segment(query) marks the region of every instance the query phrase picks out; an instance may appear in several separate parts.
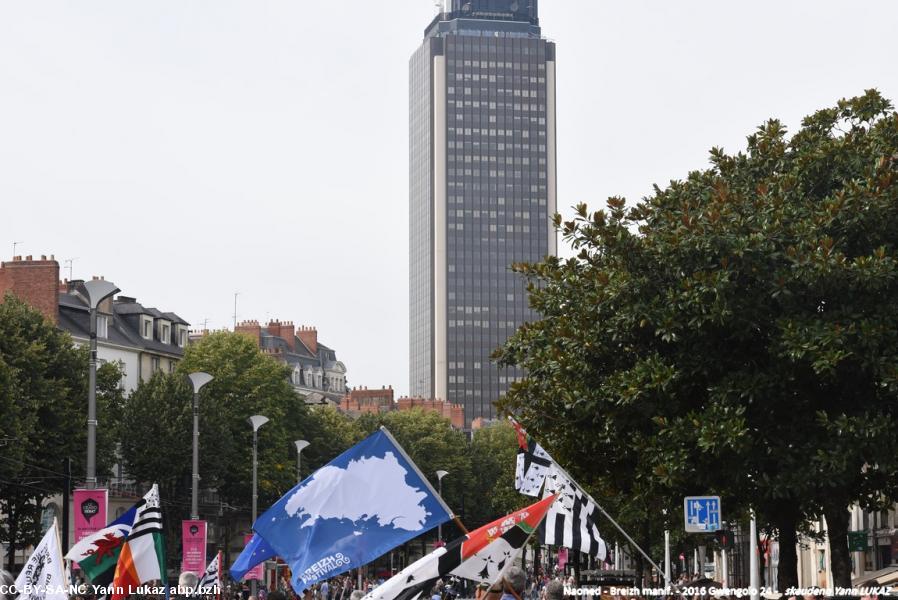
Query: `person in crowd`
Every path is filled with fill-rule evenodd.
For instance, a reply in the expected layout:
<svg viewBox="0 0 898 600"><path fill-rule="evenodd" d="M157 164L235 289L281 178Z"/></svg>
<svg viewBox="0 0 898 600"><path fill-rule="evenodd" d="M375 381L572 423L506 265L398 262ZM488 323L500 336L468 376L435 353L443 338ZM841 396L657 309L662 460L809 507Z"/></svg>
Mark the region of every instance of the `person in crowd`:
<svg viewBox="0 0 898 600"><path fill-rule="evenodd" d="M522 600L526 584L526 576L524 572L520 567L512 566L499 581L494 583L487 591L484 600Z"/></svg>
<svg viewBox="0 0 898 600"><path fill-rule="evenodd" d="M564 588L563 584L560 580L556 579L549 582L545 587L545 600L563 600L564 594Z"/></svg>

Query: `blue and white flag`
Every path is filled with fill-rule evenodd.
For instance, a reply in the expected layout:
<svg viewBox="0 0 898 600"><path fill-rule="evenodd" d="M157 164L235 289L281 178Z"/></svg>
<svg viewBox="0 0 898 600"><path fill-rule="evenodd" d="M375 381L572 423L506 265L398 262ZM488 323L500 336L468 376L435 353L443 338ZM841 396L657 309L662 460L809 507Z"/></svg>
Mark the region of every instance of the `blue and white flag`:
<svg viewBox="0 0 898 600"><path fill-rule="evenodd" d="M368 563L399 545L452 518L452 513L418 469L385 428L380 430L345 452L301 482L258 518L253 528L290 566L293 574L292 586L298 594L317 582Z"/></svg>

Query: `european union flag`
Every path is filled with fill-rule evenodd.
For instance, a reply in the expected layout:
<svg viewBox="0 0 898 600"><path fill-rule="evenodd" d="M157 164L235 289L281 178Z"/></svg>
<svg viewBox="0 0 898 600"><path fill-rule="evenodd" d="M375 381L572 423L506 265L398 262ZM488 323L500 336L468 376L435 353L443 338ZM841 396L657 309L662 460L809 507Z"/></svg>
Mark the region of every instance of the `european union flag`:
<svg viewBox="0 0 898 600"><path fill-rule="evenodd" d="M292 569L292 586L298 594L317 582L368 563L395 547L452 518L452 513L418 469L385 428L375 433L342 454L295 487L264 513L254 524L254 529Z"/></svg>
<svg viewBox="0 0 898 600"><path fill-rule="evenodd" d="M253 535L249 542L235 561L230 570L231 577L236 581L240 581L246 574L250 570L257 565L267 560L276 556L274 549L259 535Z"/></svg>

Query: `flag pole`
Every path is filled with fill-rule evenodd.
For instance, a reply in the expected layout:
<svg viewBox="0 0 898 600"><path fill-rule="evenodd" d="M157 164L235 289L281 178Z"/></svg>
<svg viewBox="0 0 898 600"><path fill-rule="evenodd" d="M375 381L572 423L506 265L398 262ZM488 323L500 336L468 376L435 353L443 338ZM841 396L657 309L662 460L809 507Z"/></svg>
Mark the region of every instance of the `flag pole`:
<svg viewBox="0 0 898 600"><path fill-rule="evenodd" d="M640 554L654 567L663 578L665 573L658 564L653 561L650 557L633 539L586 490L583 489L557 461L556 462L553 457L552 462L561 473L569 480L573 483L594 503L596 507ZM510 415L507 417L513 422L518 422Z"/></svg>
<svg viewBox="0 0 898 600"><path fill-rule="evenodd" d="M651 558L633 539L586 490L577 484L581 491L586 495L588 499L594 503L596 507L614 526L625 538L658 572L664 578L664 572L658 564L654 562ZM572 482L577 483L562 466L561 467L553 458L553 463L560 472Z"/></svg>

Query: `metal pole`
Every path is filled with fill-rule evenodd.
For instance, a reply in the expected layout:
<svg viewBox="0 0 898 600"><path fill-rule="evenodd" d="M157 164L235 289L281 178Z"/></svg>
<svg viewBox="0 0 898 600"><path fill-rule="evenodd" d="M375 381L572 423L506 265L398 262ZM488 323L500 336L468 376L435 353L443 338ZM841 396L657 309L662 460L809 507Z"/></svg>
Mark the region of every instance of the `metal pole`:
<svg viewBox="0 0 898 600"><path fill-rule="evenodd" d="M730 576L730 572L727 563L727 553L726 548L720 548L720 581L723 585L723 587L727 587L729 584Z"/></svg>
<svg viewBox="0 0 898 600"><path fill-rule="evenodd" d="M89 365L88 398L87 441L86 484L87 489L96 489L96 429L97 425L96 406L96 381L97 359L97 306L90 307L89 330Z"/></svg>
<svg viewBox="0 0 898 600"><path fill-rule="evenodd" d="M301 483L302 479L301 472L301 451L300 449L297 453L297 484Z"/></svg>
<svg viewBox="0 0 898 600"><path fill-rule="evenodd" d="M191 520L199 520L198 509L199 468L199 404L198 391L195 390L193 396L193 437L192 460L192 487L191 510Z"/></svg>
<svg viewBox="0 0 898 600"><path fill-rule="evenodd" d="M438 526L438 540L442 542L442 521ZM442 478L438 478L438 491L440 496L442 496L442 483L441 485Z"/></svg>
<svg viewBox="0 0 898 600"><path fill-rule="evenodd" d="M665 580L665 584L668 588L671 584L671 574L670 570L671 566L670 553L670 532L666 528L664 532L665 554L664 574Z"/></svg>
<svg viewBox="0 0 898 600"><path fill-rule="evenodd" d="M759 600L760 596L759 581L760 577L759 568L759 561L757 533L757 523L755 513L751 509L750 524L750 571L749 578L750 596L751 600Z"/></svg>
<svg viewBox="0 0 898 600"><path fill-rule="evenodd" d="M257 432L257 428L254 427L253 431L252 452L252 523L254 524L257 518L257 502L258 498L257 491L257 441L258 437ZM255 598L257 598L257 579L251 579L251 595Z"/></svg>

